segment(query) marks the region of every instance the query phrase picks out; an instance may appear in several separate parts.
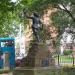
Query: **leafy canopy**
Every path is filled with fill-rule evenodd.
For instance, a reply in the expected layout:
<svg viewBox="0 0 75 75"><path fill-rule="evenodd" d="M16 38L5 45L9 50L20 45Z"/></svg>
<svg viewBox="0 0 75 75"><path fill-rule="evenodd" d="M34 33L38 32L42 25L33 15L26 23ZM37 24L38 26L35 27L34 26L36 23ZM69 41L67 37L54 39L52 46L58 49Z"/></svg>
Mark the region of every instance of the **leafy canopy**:
<svg viewBox="0 0 75 75"><path fill-rule="evenodd" d="M32 13L32 12L36 11L40 14L43 14L43 10L47 9L49 6L52 7L54 7L58 9L59 11L53 15L55 16L52 17L54 24L54 26L55 24L57 28L58 27L60 29L61 33L66 25L67 27L68 22L69 23L73 26L74 26L75 19L74 14L75 16L75 7L74 9L75 5L75 1L73 0L19 0L15 3L11 2L11 0L0 0L0 36L4 36L3 35L7 36L13 32L14 31L13 26L15 26L18 24L13 24L13 23L15 19L15 23L19 22L20 21L19 17L19 13L23 11L24 8L28 13ZM61 5L64 9L63 9L59 6Z"/></svg>

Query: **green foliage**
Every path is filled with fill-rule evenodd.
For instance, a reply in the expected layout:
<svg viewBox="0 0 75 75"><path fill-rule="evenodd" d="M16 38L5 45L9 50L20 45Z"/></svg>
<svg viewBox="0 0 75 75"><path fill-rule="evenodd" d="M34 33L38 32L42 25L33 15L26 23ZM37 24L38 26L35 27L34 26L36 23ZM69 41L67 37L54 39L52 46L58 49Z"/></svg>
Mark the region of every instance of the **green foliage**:
<svg viewBox="0 0 75 75"><path fill-rule="evenodd" d="M38 0L21 0L20 3L21 4L18 4L20 8L22 8L23 10L23 8L29 12L31 12L31 13L35 11L36 11L40 14L44 13L43 12L43 10L44 10L50 6L53 6L57 3L59 3L59 0L40 0L42 1Z"/></svg>
<svg viewBox="0 0 75 75"><path fill-rule="evenodd" d="M74 0L41 0L43 1L37 0L21 0L20 5L22 5L22 8L26 8L24 9L31 13L35 11L37 11L41 16L43 14L43 10L47 9L49 7L57 7L59 3L60 4L64 4L66 7L70 2L71 6L70 4L71 8L71 12L74 16L75 9L74 8L74 2L75 4ZM56 13L54 14L53 15L52 21L53 19L54 23L54 26L55 24L57 28L58 27L60 34L62 33L64 29L69 23L73 26L75 26L73 20L69 14L63 10L58 9L60 10Z"/></svg>
<svg viewBox="0 0 75 75"><path fill-rule="evenodd" d="M72 54L73 51L71 50L64 50L63 54L64 52L64 55L68 55Z"/></svg>
<svg viewBox="0 0 75 75"><path fill-rule="evenodd" d="M67 28L68 24L74 25L73 24L73 23L72 19L71 19L68 14L63 11L58 11L57 13L53 14L53 15L52 19L54 24L59 30L59 34L61 35L65 28L66 26ZM70 20L69 22L69 17L70 19Z"/></svg>
<svg viewBox="0 0 75 75"><path fill-rule="evenodd" d="M0 37L7 36L8 36L14 31L13 26L13 21L15 20L15 16L16 16L14 11L15 9L15 3L11 2L11 0L0 0Z"/></svg>
<svg viewBox="0 0 75 75"><path fill-rule="evenodd" d="M49 7L57 7L59 3L60 4L63 4L67 6L67 4L71 3L71 12L73 15L74 16L75 11L74 4L75 6L75 1L73 0L40 0L42 1L38 0L21 0L16 3L11 2L11 0L0 0L0 36L7 36L12 33L14 31L13 27L13 23L14 19L15 21L20 23L20 20L19 15L21 11L23 11L24 8L28 13L32 14L31 13L35 11L37 11L41 16L43 13L43 11ZM59 28L60 35L62 33L64 29L67 25L69 23L73 26L75 26L73 21L69 14L66 12L61 10L56 13L54 15L52 19L54 21L54 25ZM25 20L25 23L27 23L27 20ZM68 19L71 18L70 20ZM22 22L24 22L23 20ZM8 35L6 35L7 33Z"/></svg>

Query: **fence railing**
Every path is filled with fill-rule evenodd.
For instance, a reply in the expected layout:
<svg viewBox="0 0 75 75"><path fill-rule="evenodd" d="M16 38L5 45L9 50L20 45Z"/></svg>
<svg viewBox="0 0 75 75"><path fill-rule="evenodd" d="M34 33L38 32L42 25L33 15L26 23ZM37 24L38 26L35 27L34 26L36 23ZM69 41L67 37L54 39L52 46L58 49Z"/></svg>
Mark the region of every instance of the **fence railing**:
<svg viewBox="0 0 75 75"><path fill-rule="evenodd" d="M75 66L75 55L56 55L55 57L54 55L55 63L58 67L59 66Z"/></svg>

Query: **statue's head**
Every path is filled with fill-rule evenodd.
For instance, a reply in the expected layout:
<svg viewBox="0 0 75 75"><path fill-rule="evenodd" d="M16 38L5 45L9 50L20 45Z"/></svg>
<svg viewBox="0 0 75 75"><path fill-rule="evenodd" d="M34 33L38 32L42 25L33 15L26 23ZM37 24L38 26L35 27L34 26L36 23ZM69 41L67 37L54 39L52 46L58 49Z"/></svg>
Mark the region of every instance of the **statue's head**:
<svg viewBox="0 0 75 75"><path fill-rule="evenodd" d="M39 15L35 12L32 14L36 17L39 17Z"/></svg>

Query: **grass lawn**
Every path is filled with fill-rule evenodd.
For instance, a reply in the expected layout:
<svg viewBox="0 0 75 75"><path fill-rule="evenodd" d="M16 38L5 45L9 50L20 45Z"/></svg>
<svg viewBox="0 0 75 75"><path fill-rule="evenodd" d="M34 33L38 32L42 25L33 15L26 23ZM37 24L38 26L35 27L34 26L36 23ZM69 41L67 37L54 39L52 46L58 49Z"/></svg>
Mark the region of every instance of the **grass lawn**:
<svg viewBox="0 0 75 75"><path fill-rule="evenodd" d="M59 64L62 66L74 66L73 62L74 63L75 62L75 58L72 57L72 55L59 55L59 59L58 57L58 56L53 57L55 58L56 65L57 63L58 65L58 60L59 60Z"/></svg>

